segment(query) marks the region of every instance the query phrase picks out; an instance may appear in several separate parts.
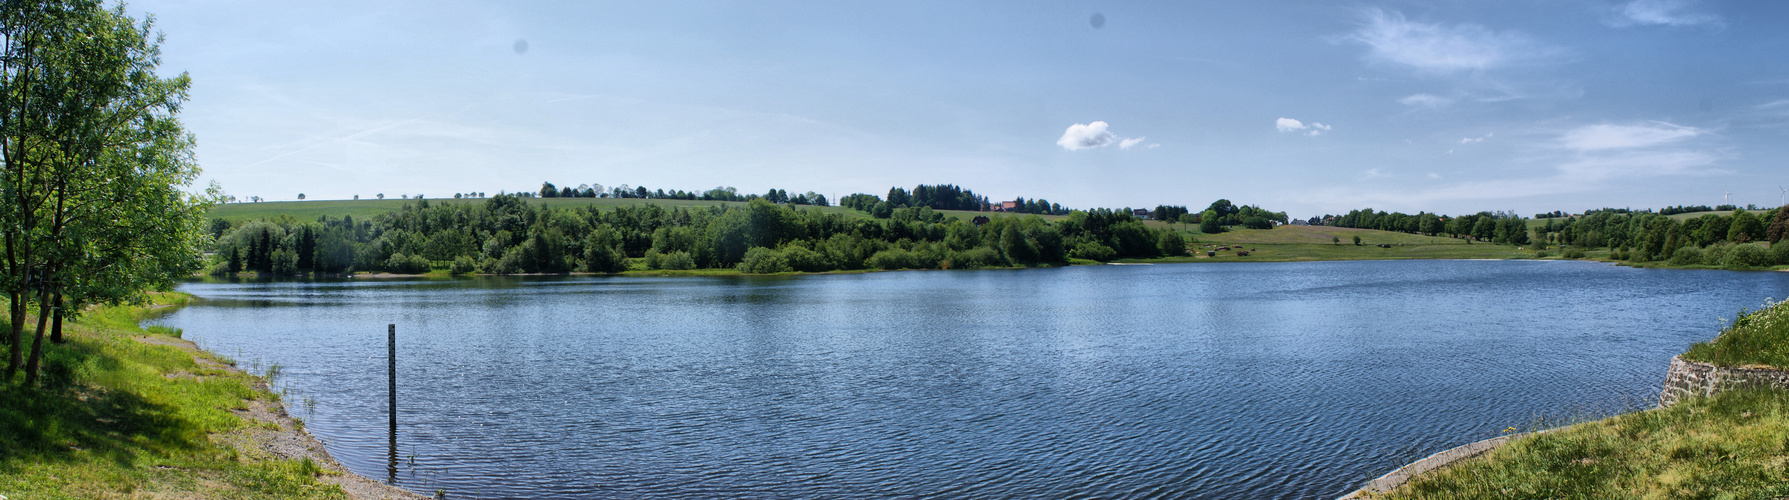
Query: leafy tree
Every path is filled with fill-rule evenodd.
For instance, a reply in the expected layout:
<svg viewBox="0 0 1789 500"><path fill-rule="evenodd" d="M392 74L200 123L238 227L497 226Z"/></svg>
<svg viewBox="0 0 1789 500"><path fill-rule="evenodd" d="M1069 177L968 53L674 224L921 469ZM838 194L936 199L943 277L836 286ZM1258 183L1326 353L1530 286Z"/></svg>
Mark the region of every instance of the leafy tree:
<svg viewBox="0 0 1789 500"><path fill-rule="evenodd" d="M163 289L198 267L196 242L205 235L204 209L219 195L215 189L199 198L178 190L198 176L191 157L192 139L174 118L191 84L185 74L167 79L155 74L159 51L148 21L131 20L120 7L108 10L95 2L55 1L0 3L0 65L0 157L5 165L0 177L0 230L5 236L0 278L11 302L9 377L20 368L23 354L22 333L27 308L35 301L38 317L29 360L23 360L28 385L38 374L47 322L84 309L84 305L135 300L145 289Z"/></svg>
<svg viewBox="0 0 1789 500"><path fill-rule="evenodd" d="M1207 234L1216 234L1224 231L1222 215L1216 210L1212 209L1208 209L1200 214L1200 232Z"/></svg>
<svg viewBox="0 0 1789 500"><path fill-rule="evenodd" d="M1757 216L1747 211L1739 210L1734 212L1726 239L1738 243L1745 243L1766 238L1765 226Z"/></svg>
<svg viewBox="0 0 1789 500"><path fill-rule="evenodd" d="M560 191L555 185L550 182L544 182L539 190L539 196L543 198L549 198L558 197Z"/></svg>

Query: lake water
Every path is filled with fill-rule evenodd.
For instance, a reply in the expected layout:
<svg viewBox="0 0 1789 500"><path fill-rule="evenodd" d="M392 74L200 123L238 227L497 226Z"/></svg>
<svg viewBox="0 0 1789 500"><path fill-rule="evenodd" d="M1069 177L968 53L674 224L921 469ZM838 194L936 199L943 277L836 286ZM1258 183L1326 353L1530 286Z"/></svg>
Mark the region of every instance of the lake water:
<svg viewBox="0 0 1789 500"><path fill-rule="evenodd" d="M751 278L543 277L408 281L190 283L180 288L203 299L162 319L202 346L258 371L277 363L288 407L350 470L427 493L444 488L452 498L726 497L769 498L964 497L1333 498L1412 459L1529 424L1536 418L1652 404L1671 356L1712 335L1740 309L1789 295L1789 273L1633 269L1586 262L1474 261L1347 262L1117 266ZM398 325L399 424L393 452L386 424L386 324Z"/></svg>

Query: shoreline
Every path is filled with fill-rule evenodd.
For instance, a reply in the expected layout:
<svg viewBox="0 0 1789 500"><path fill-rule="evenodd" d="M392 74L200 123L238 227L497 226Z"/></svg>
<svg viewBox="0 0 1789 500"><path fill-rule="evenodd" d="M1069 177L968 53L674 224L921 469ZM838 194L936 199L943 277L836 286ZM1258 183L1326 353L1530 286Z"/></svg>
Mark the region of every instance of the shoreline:
<svg viewBox="0 0 1789 500"><path fill-rule="evenodd" d="M335 459L322 441L311 434L298 419L291 417L285 406L284 398L271 397L266 399L243 399L245 408L228 410L246 424L244 428L224 434L221 439L247 457L283 460L311 460L327 473L318 475L318 479L338 486L352 500L427 500L431 497L360 475L348 469ZM182 338L145 332L130 337L143 344L169 347L189 354L197 365L248 376L254 383L250 390L269 396L276 395L266 377L249 373L233 364L218 361L219 355L199 347L196 343ZM185 304L156 304L145 311L163 315ZM177 378L189 376L202 380L201 376L177 373L164 373L166 377ZM137 326L150 316L138 317Z"/></svg>

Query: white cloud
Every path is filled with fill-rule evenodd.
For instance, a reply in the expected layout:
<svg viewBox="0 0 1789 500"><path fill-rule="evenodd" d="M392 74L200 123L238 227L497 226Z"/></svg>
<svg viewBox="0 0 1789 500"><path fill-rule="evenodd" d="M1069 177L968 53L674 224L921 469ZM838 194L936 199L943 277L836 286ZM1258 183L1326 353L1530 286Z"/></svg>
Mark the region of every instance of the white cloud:
<svg viewBox="0 0 1789 500"><path fill-rule="evenodd" d="M1365 23L1361 28L1346 38L1370 46L1372 58L1422 70L1448 72L1462 70L1480 70L1504 65L1519 59L1548 55L1554 50L1533 42L1519 33L1494 31L1480 26L1468 24L1447 26L1410 21L1399 12L1371 9L1364 13Z"/></svg>
<svg viewBox="0 0 1789 500"><path fill-rule="evenodd" d="M1055 143L1070 151L1103 147L1118 143L1120 149L1130 149L1145 141L1146 137L1127 138L1117 135L1109 130L1109 125L1102 121L1095 121L1088 124L1075 124L1068 127L1063 136ZM1145 145L1145 149L1153 149L1161 145L1152 143Z"/></svg>
<svg viewBox="0 0 1789 500"><path fill-rule="evenodd" d="M1280 117L1276 120L1275 125L1277 131L1282 132L1306 131L1306 135L1312 136L1316 136L1332 129L1332 127L1318 122L1313 122L1308 125L1296 119Z"/></svg>
<svg viewBox="0 0 1789 500"><path fill-rule="evenodd" d="M1427 178L1432 179L1440 179L1441 175L1437 173L1433 172L1431 172L1427 174Z"/></svg>
<svg viewBox="0 0 1789 500"><path fill-rule="evenodd" d="M1494 133L1487 133L1486 135L1479 137L1469 137L1460 139L1460 144L1470 144L1479 143L1484 141L1494 136Z"/></svg>
<svg viewBox="0 0 1789 500"><path fill-rule="evenodd" d="M1566 132L1558 139L1563 147L1583 152L1620 149L1642 148L1666 144L1702 135L1708 132L1701 129L1676 125L1664 122L1652 122L1648 124L1628 125L1615 125L1603 124L1580 127Z"/></svg>
<svg viewBox="0 0 1789 500"><path fill-rule="evenodd" d="M1724 24L1721 17L1710 14L1688 12L1693 1L1683 0L1634 0L1618 7L1613 18L1608 21L1610 25L1619 27L1632 26L1689 26L1706 25L1719 27Z"/></svg>
<svg viewBox="0 0 1789 500"><path fill-rule="evenodd" d="M1399 99L1398 102L1405 105L1414 107L1437 108L1444 107L1452 103L1453 99L1436 96L1428 94L1415 94Z"/></svg>
<svg viewBox="0 0 1789 500"><path fill-rule="evenodd" d="M1074 124L1068 127L1065 132L1056 143L1069 151L1102 147L1112 144L1118 137L1108 130L1108 123L1101 121L1095 121L1088 124Z"/></svg>

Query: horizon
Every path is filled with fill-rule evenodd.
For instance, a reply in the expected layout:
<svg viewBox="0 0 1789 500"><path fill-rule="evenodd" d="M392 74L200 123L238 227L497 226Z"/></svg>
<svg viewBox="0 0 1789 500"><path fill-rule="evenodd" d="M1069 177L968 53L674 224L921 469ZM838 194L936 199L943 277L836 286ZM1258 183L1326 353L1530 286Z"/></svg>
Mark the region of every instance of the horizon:
<svg viewBox="0 0 1789 500"><path fill-rule="evenodd" d="M748 194L777 188L837 197L923 184L955 184L996 200L1040 198L1075 208L1174 205L1200 208L1220 198L1304 217L1367 208L1408 213L1577 212L1595 208L1657 209L1681 205L1780 206L1789 171L1778 166L1789 129L1789 62L1773 56L1789 37L1777 29L1789 5L1639 0L1634 1L1435 6L1396 2L1341 6L1058 3L981 5L681 4L624 5L455 3L258 5L208 1L145 1L127 6L131 16L156 15L165 74L191 73L193 93L179 117L198 138L199 184L217 180L228 194L272 201L405 194L529 192L544 182L696 190L731 185Z"/></svg>

